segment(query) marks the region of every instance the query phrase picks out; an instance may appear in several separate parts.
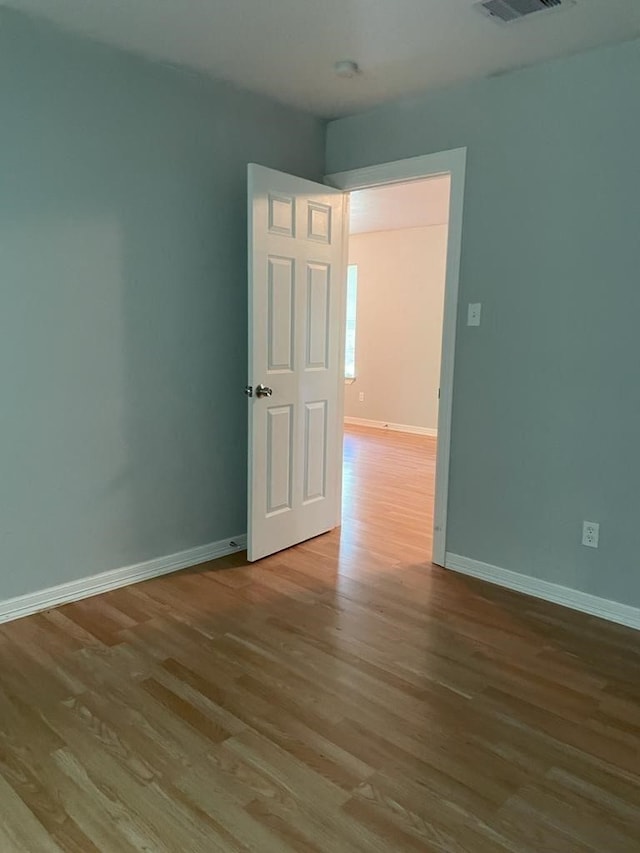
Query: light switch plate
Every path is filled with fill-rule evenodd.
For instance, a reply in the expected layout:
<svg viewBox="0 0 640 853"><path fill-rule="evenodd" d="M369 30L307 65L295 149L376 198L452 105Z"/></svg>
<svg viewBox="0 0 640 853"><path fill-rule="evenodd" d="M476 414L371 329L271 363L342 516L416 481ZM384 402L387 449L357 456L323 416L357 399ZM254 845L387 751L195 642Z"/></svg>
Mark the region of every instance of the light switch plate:
<svg viewBox="0 0 640 853"><path fill-rule="evenodd" d="M481 325L481 311L482 307L481 303L470 303L468 306L468 316L467 325L470 327L477 327Z"/></svg>

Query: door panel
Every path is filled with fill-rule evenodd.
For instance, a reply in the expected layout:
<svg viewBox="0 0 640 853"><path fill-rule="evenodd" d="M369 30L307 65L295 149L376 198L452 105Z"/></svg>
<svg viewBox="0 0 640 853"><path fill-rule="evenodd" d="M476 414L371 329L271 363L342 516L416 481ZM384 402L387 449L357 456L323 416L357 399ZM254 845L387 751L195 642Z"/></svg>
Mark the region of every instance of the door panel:
<svg viewBox="0 0 640 853"><path fill-rule="evenodd" d="M307 345L306 370L327 370L329 366L330 298L329 288L330 276L330 268L327 264L310 263L307 267L307 312L306 335Z"/></svg>
<svg viewBox="0 0 640 853"><path fill-rule="evenodd" d="M249 385L263 384L272 390L271 396L249 397L248 559L255 560L332 529L339 519L342 432L341 411L344 372L341 341L344 319L344 303L346 202L342 192L252 164L249 168Z"/></svg>
<svg viewBox="0 0 640 853"><path fill-rule="evenodd" d="M267 516L290 511L293 506L292 489L293 437L293 407L289 406L267 407L267 475L265 484L267 488L267 503L266 510Z"/></svg>
<svg viewBox="0 0 640 853"><path fill-rule="evenodd" d="M304 484L303 501L307 503L326 498L327 451L327 417L328 405L326 400L305 404L305 417Z"/></svg>
<svg viewBox="0 0 640 853"><path fill-rule="evenodd" d="M267 373L292 372L294 368L295 316L295 262L293 258L282 258L270 256L268 260L268 344L268 358Z"/></svg>

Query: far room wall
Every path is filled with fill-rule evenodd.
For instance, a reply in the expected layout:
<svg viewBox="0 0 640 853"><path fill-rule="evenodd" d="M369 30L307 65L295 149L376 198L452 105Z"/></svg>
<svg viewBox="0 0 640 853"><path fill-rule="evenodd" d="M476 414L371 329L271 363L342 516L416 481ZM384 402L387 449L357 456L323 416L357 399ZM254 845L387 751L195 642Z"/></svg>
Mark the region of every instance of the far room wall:
<svg viewBox="0 0 640 853"><path fill-rule="evenodd" d="M437 427L444 287L446 263L447 225L437 225L352 235L349 244L349 263L358 267L358 287L356 341L356 380L345 385L345 417L421 428L435 433Z"/></svg>

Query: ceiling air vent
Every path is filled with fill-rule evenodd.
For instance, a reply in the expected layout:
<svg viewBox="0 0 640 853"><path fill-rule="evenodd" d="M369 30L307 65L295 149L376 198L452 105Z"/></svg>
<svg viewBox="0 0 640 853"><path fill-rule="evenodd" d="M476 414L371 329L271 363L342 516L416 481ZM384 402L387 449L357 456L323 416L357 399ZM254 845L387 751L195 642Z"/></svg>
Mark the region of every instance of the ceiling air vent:
<svg viewBox="0 0 640 853"><path fill-rule="evenodd" d="M575 0L482 0L477 6L486 14L500 21L507 23L517 20L538 12L546 11L575 5Z"/></svg>

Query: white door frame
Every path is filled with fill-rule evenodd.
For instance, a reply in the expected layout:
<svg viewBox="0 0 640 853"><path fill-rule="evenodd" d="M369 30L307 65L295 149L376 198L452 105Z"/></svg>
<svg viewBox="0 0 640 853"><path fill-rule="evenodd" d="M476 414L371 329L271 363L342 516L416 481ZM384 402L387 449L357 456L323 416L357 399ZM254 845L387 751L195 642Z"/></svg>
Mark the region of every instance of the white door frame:
<svg viewBox="0 0 640 853"><path fill-rule="evenodd" d="M447 151L326 175L324 183L347 192L395 183L399 183L446 174L450 174L450 205L444 307L436 469L433 546L432 562L445 566L453 393L455 346L458 310L458 301L466 161L466 147ZM338 463L341 471L343 462L341 457Z"/></svg>

